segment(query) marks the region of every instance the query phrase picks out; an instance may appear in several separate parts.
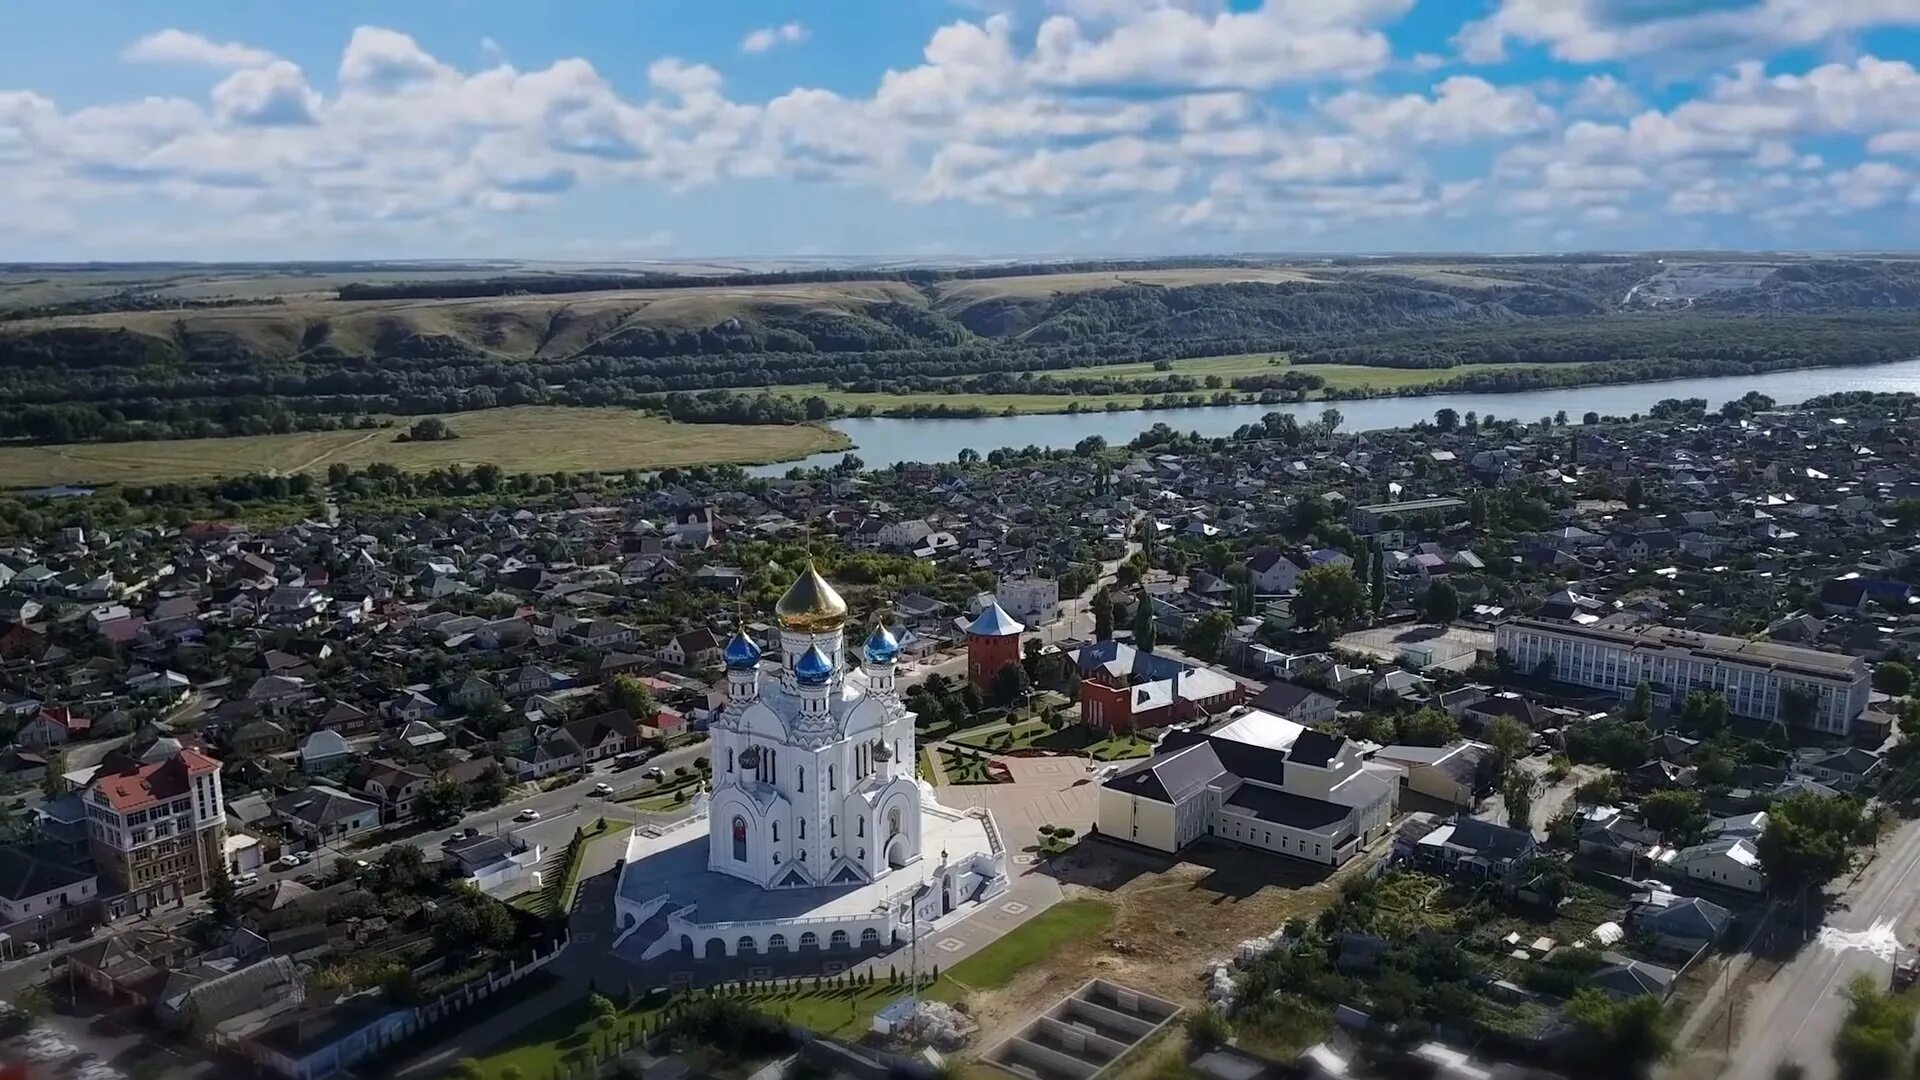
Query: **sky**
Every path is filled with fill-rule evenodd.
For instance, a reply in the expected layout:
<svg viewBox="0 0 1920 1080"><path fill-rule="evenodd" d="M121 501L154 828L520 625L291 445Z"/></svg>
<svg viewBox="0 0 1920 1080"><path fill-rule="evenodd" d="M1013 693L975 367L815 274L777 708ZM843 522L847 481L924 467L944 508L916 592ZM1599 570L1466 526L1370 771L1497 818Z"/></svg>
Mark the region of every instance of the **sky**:
<svg viewBox="0 0 1920 1080"><path fill-rule="evenodd" d="M0 0L0 261L497 258L613 261L814 256L938 258L1287 252L1914 248L1920 230L1920 0L440 0L235 3L230 0Z"/></svg>

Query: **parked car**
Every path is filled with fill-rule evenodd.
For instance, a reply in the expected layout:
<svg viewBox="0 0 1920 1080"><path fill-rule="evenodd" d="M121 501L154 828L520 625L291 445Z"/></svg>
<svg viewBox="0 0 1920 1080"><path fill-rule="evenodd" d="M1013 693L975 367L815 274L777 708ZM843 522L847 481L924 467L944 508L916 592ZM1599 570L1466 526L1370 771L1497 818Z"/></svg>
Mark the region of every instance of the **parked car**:
<svg viewBox="0 0 1920 1080"><path fill-rule="evenodd" d="M231 881L235 888L247 888L259 884L261 879L258 873L248 872L237 876Z"/></svg>
<svg viewBox="0 0 1920 1080"><path fill-rule="evenodd" d="M602 797L607 797L613 795L613 789L611 785L605 782L601 782L596 784L593 790L595 795Z"/></svg>
<svg viewBox="0 0 1920 1080"><path fill-rule="evenodd" d="M284 871L294 869L301 865L301 861L292 854L288 853L281 856L271 864L271 868L277 871Z"/></svg>

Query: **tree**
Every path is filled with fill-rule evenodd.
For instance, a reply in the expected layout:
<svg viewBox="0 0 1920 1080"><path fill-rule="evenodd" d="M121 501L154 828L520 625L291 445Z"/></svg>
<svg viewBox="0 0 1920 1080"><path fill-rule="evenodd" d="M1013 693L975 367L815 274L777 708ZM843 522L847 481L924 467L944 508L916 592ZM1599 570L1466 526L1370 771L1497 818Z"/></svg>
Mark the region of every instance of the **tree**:
<svg viewBox="0 0 1920 1080"><path fill-rule="evenodd" d="M46 755L45 768L41 782L41 789L44 796L49 799L57 798L63 793L66 758L64 751L53 750Z"/></svg>
<svg viewBox="0 0 1920 1080"><path fill-rule="evenodd" d="M1672 1028L1660 998L1644 994L1618 1002L1600 989L1588 986L1576 992L1565 1008L1564 1017L1573 1025L1581 1044L1575 1059L1585 1073L1607 1077L1634 1077L1647 1075L1654 1064L1665 1058L1671 1048Z"/></svg>
<svg viewBox="0 0 1920 1080"><path fill-rule="evenodd" d="M1199 617L1183 639L1183 649L1197 659L1214 660L1219 658L1228 633L1232 627L1232 616L1226 612L1215 610Z"/></svg>
<svg viewBox="0 0 1920 1080"><path fill-rule="evenodd" d="M451 779L439 779L428 784L415 799L413 806L415 816L430 828L445 828L457 822L468 807L469 797L465 786Z"/></svg>
<svg viewBox="0 0 1920 1080"><path fill-rule="evenodd" d="M1325 437L1330 441L1345 418L1337 408L1328 407L1322 411L1320 418L1320 425Z"/></svg>
<svg viewBox="0 0 1920 1080"><path fill-rule="evenodd" d="M222 922L232 923L237 897L235 886L227 871L226 864L222 861L210 866L205 894L208 903Z"/></svg>
<svg viewBox="0 0 1920 1080"><path fill-rule="evenodd" d="M1156 624L1149 599L1143 592L1137 603L1133 623L1134 647L1140 651L1151 653L1154 649L1156 641Z"/></svg>
<svg viewBox="0 0 1920 1080"><path fill-rule="evenodd" d="M1427 621L1448 625L1459 617L1460 605L1457 591L1450 581L1441 580L1432 584L1428 589L1424 599L1424 605Z"/></svg>
<svg viewBox="0 0 1920 1080"><path fill-rule="evenodd" d="M1684 788L1651 793L1642 799L1640 809L1646 824L1661 833L1671 846L1688 846L1698 838L1707 820L1699 794Z"/></svg>
<svg viewBox="0 0 1920 1080"><path fill-rule="evenodd" d="M1653 693L1651 685L1647 680L1641 680L1636 687L1634 699L1628 717L1630 721L1644 724L1651 719L1653 708Z"/></svg>
<svg viewBox="0 0 1920 1080"><path fill-rule="evenodd" d="M1111 601L1105 589L1095 595L1092 602L1094 621L1094 636L1097 641L1107 641L1112 639L1114 621Z"/></svg>
<svg viewBox="0 0 1920 1080"><path fill-rule="evenodd" d="M1686 728L1702 738L1712 738L1727 727L1729 707L1724 694L1707 691L1691 691L1683 703L1680 720Z"/></svg>
<svg viewBox="0 0 1920 1080"><path fill-rule="evenodd" d="M1573 801L1575 805L1588 807L1608 805L1615 803L1623 796L1623 790L1618 776L1611 772L1606 772L1575 787Z"/></svg>
<svg viewBox="0 0 1920 1080"><path fill-rule="evenodd" d="M1758 852L1762 869L1775 893L1786 896L1803 888L1818 888L1843 873L1850 864L1852 848L1861 835L1867 821L1862 805L1851 797L1802 792L1775 802L1769 810L1768 826L1758 839Z"/></svg>
<svg viewBox="0 0 1920 1080"><path fill-rule="evenodd" d="M596 992L589 995L589 1014L595 1026L603 1032L611 1029L618 1018L619 1010L615 1002L605 995Z"/></svg>
<svg viewBox="0 0 1920 1080"><path fill-rule="evenodd" d="M1396 721L1397 741L1404 744L1422 746L1444 746L1459 736L1458 722L1450 715L1437 709L1428 708L1401 715Z"/></svg>
<svg viewBox="0 0 1920 1080"><path fill-rule="evenodd" d="M1644 484L1640 477L1636 476L1629 479L1624 492L1624 500L1630 509L1638 509L1644 504Z"/></svg>
<svg viewBox="0 0 1920 1080"><path fill-rule="evenodd" d="M1892 1080L1907 1076L1907 1046L1914 1033L1913 1005L1884 990L1876 979L1863 974L1856 977L1842 993L1850 1005L1841 1028L1834 1041L1833 1052L1841 1080Z"/></svg>
<svg viewBox="0 0 1920 1080"><path fill-rule="evenodd" d="M1030 681L1024 668L1017 662L1008 662L995 673L991 686L994 702L999 705L1010 706L1020 701L1026 694L1030 686Z"/></svg>
<svg viewBox="0 0 1920 1080"><path fill-rule="evenodd" d="M1872 679L1874 687L1882 692L1895 697L1906 697L1911 691L1913 678L1911 669L1901 662L1889 660L1874 666Z"/></svg>
<svg viewBox="0 0 1920 1080"><path fill-rule="evenodd" d="M1444 407L1435 412L1435 427L1442 432L1452 432L1459 426L1459 413L1454 408Z"/></svg>
<svg viewBox="0 0 1920 1080"><path fill-rule="evenodd" d="M639 722L646 724L657 712L650 688L634 675L621 674L614 677L609 689L609 696L615 707L624 709Z"/></svg>
<svg viewBox="0 0 1920 1080"><path fill-rule="evenodd" d="M1494 751L1496 775L1504 777L1525 750L1531 740L1531 734L1525 725L1512 716L1501 715L1496 717L1488 724L1485 734L1485 740Z"/></svg>
<svg viewBox="0 0 1920 1080"><path fill-rule="evenodd" d="M1384 550L1373 550L1371 560L1372 567L1369 575L1371 590L1371 610L1376 619L1386 606L1387 587Z"/></svg>
<svg viewBox="0 0 1920 1080"><path fill-rule="evenodd" d="M1325 564L1308 570L1297 578L1293 610L1297 625L1305 627L1324 628L1336 634L1365 616L1366 610L1365 595L1349 568L1333 564Z"/></svg>
<svg viewBox="0 0 1920 1080"><path fill-rule="evenodd" d="M1514 770L1507 777L1502 790L1509 827L1531 832L1531 812L1534 794L1532 777L1521 770Z"/></svg>

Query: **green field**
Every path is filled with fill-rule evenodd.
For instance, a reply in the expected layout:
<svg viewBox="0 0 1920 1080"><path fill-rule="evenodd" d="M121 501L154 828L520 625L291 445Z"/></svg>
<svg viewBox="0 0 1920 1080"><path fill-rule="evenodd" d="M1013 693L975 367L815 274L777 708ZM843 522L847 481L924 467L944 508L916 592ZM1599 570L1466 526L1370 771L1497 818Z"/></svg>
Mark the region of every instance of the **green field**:
<svg viewBox="0 0 1920 1080"><path fill-rule="evenodd" d="M1144 394L1085 395L938 393L933 392L867 393L833 390L817 385L773 389L801 396L817 393L835 406L851 411L865 405L881 413L903 406L949 405L955 407L977 407L996 413L1010 408L1021 413L1063 413L1077 400L1082 410L1101 411L1110 402L1131 410L1164 395ZM1062 379L1080 377L1135 381L1180 374L1203 379L1212 374L1228 384L1236 377L1274 373L1289 365L1271 363L1279 354L1263 353L1175 360L1171 371L1156 371L1150 362L1063 369L1046 373ZM1481 364L1443 368L1392 368L1355 365L1309 365L1299 369L1323 377L1329 389L1401 391L1424 387L1473 373L1531 369L1539 364ZM1246 392L1235 396L1243 402L1256 401L1257 395ZM1217 390L1199 389L1181 394L1198 393L1210 398Z"/></svg>
<svg viewBox="0 0 1920 1080"><path fill-rule="evenodd" d="M495 464L509 472L533 472L644 469L719 463L751 464L787 460L851 445L845 437L827 428L804 425L732 425L678 424L629 410L524 406L447 415L442 418L460 438L433 442L395 442L404 427L191 440L0 447L0 487L29 487L68 483L161 483L261 472L323 472L334 462L360 468L379 461L418 471L451 465Z"/></svg>

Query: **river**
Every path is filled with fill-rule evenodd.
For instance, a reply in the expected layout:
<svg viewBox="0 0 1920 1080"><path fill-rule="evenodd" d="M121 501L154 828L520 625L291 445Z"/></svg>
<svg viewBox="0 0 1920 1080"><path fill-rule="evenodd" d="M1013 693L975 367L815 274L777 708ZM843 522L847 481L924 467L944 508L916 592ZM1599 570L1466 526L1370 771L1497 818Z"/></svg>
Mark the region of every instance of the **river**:
<svg viewBox="0 0 1920 1080"><path fill-rule="evenodd" d="M1511 393L1465 393L1271 405L1251 404L1144 411L1035 414L969 419L848 418L831 423L855 442L853 452L870 468L886 468L900 461L951 462L964 447L984 454L995 448L1070 448L1089 435L1101 435L1109 444L1122 445L1157 423L1207 436L1223 436L1272 412L1290 412L1304 420L1317 419L1328 406L1340 410L1343 431L1403 428L1431 418L1441 408L1533 422L1564 410L1575 423L1588 411L1620 417L1645 412L1662 399L1706 398L1710 409L1755 390L1786 406L1835 391L1920 392L1920 359L1884 365L1778 371L1755 377L1729 376L1565 388ZM752 468L754 475L779 476L796 467L833 466L849 451L829 451L803 459Z"/></svg>

